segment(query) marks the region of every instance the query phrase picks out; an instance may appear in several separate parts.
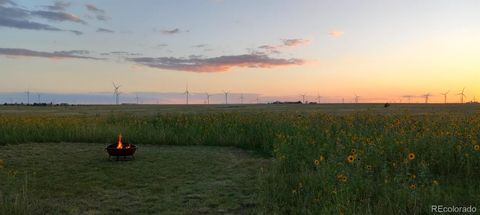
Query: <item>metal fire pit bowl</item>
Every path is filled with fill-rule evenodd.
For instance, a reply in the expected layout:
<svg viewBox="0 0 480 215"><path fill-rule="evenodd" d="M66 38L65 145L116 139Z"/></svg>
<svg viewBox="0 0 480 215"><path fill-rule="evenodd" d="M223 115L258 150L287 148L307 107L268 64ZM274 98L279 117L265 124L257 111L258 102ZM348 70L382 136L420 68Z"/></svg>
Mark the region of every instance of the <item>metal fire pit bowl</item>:
<svg viewBox="0 0 480 215"><path fill-rule="evenodd" d="M114 157L118 160L122 157L125 159L129 157L130 157L133 159L135 159L134 154L136 152L137 146L133 144L123 143L125 146L125 147L121 149L117 149L117 143L109 145L105 148L105 149L109 155L109 158ZM128 147L129 145L129 148L125 148Z"/></svg>

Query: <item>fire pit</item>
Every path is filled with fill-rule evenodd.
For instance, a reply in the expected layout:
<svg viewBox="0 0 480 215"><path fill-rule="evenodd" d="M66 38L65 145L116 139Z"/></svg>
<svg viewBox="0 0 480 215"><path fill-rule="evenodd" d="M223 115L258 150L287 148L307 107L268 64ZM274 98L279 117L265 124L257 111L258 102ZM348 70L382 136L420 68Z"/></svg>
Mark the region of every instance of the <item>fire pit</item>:
<svg viewBox="0 0 480 215"><path fill-rule="evenodd" d="M123 143L122 140L122 135L120 134L119 133L118 142L114 144L108 145L105 149L109 155L109 158L113 157L112 156L116 158L117 161L121 156L125 159L129 157L130 157L135 160L134 155L135 151L136 153L137 146L133 144Z"/></svg>

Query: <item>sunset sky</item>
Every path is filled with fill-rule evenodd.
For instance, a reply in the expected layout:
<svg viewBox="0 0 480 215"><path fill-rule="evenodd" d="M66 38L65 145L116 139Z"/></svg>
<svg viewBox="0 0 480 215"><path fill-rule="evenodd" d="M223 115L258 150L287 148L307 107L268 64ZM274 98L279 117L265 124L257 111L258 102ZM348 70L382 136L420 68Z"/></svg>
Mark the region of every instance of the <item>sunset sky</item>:
<svg viewBox="0 0 480 215"><path fill-rule="evenodd" d="M449 91L449 102L459 102L458 92L465 87L466 101L471 101L475 95L480 100L480 0L401 0L396 1L294 0L140 0L133 1L99 0L52 1L0 0L0 102L25 101L21 94L27 90L45 94L82 95L78 102L91 102L108 103L114 100L102 102L93 98L99 94L111 99L112 81L119 83L126 102L131 102L132 95L144 95L144 103L170 103L183 102L182 92L188 84L194 103L203 103L203 92L217 94L213 101L222 102L221 92L228 89L235 97L244 92L250 102L257 93L270 100L299 100L299 94L307 94L312 102L319 94L325 97L324 102L338 102L343 98L350 103L357 93L362 102L406 101L405 95L413 95L412 102L422 102L421 94L432 93L431 102L443 102L442 92ZM156 98L163 95L169 99Z"/></svg>

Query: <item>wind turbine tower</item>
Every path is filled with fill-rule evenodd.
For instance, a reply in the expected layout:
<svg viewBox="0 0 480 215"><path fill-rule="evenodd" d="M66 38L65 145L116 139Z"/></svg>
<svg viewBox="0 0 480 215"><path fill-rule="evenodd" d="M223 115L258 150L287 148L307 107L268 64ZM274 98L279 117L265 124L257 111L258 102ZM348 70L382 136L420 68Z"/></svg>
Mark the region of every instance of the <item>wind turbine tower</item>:
<svg viewBox="0 0 480 215"><path fill-rule="evenodd" d="M458 94L456 94L460 96L460 101L462 105L464 103L464 99L466 96L464 92L465 90L465 88L463 88L461 92Z"/></svg>
<svg viewBox="0 0 480 215"><path fill-rule="evenodd" d="M27 98L27 105L31 104L30 103L30 92L28 88L26 92Z"/></svg>
<svg viewBox="0 0 480 215"><path fill-rule="evenodd" d="M207 103L208 104L210 104L210 99L211 95L208 93L206 93Z"/></svg>
<svg viewBox="0 0 480 215"><path fill-rule="evenodd" d="M186 86L186 89L184 93L185 93L186 97L186 103L188 106L189 102L189 96L188 83Z"/></svg>
<svg viewBox="0 0 480 215"><path fill-rule="evenodd" d="M426 94L422 96L425 97L425 102L427 105L429 101L429 97L431 96L433 96L429 93Z"/></svg>
<svg viewBox="0 0 480 215"><path fill-rule="evenodd" d="M317 97L319 105L321 102L321 100L323 97L319 95Z"/></svg>
<svg viewBox="0 0 480 215"><path fill-rule="evenodd" d="M114 89L114 93L116 105L120 104L119 103L119 96L120 94L119 89L121 86L122 85L118 85L114 82L112 82L113 84Z"/></svg>
<svg viewBox="0 0 480 215"><path fill-rule="evenodd" d="M244 97L243 92L240 97L241 101L241 103L242 105L244 101Z"/></svg>
<svg viewBox="0 0 480 215"><path fill-rule="evenodd" d="M446 91L445 93L442 93L440 94L444 96L444 104L447 104L447 95L448 95L450 91Z"/></svg>
<svg viewBox="0 0 480 215"><path fill-rule="evenodd" d="M359 96L355 94L355 103L358 104L360 96L359 98Z"/></svg>
<svg viewBox="0 0 480 215"><path fill-rule="evenodd" d="M306 94L302 94L300 95L302 98L302 102L304 105L306 101L305 100Z"/></svg>
<svg viewBox="0 0 480 215"><path fill-rule="evenodd" d="M228 104L228 96L229 92L228 91L224 91L225 99L225 104Z"/></svg>

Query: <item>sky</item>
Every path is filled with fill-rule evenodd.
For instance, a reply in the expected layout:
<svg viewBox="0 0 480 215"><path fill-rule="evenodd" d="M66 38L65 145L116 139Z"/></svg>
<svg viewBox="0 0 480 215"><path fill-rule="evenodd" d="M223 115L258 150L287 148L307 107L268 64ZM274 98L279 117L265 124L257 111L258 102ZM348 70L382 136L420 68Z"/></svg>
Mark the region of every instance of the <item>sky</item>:
<svg viewBox="0 0 480 215"><path fill-rule="evenodd" d="M57 0L0 0L0 102L26 102L25 91L43 95L43 101L87 103L114 103L112 82L119 83L122 102L136 102L136 96L144 103L184 103L186 86L192 96L191 103L206 103L206 92L213 94L212 103L223 103L223 91L230 91L230 102L239 102L243 93L245 102L255 102L258 95L264 102L278 100L301 100L301 94L306 94L309 101L317 101L320 95L322 102L352 102L357 94L361 102L405 102L410 95L412 102L425 102L424 94L431 94L428 102L444 102L442 93L449 92L447 102L460 102L458 94L465 87L466 102L480 97L480 34L480 1L474 0L401 0L394 1L372 0L357 1L351 0L145 0L128 1L108 0Z"/></svg>

